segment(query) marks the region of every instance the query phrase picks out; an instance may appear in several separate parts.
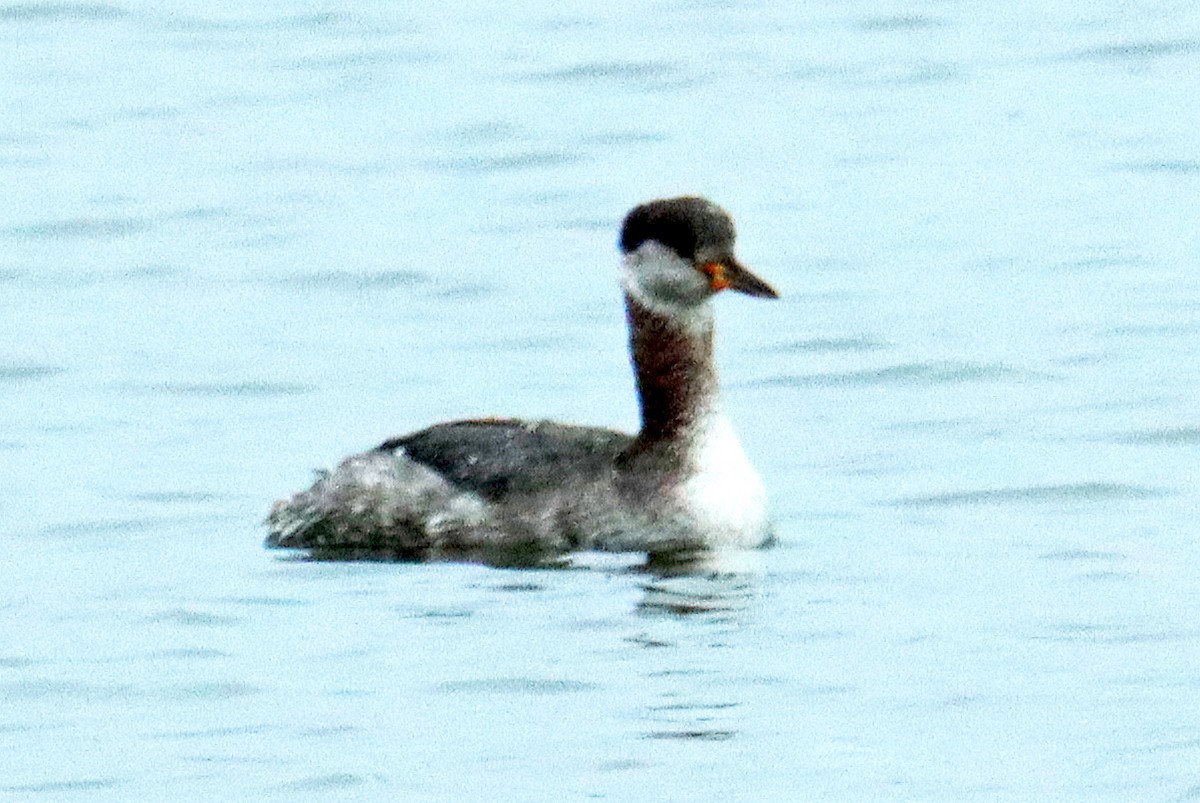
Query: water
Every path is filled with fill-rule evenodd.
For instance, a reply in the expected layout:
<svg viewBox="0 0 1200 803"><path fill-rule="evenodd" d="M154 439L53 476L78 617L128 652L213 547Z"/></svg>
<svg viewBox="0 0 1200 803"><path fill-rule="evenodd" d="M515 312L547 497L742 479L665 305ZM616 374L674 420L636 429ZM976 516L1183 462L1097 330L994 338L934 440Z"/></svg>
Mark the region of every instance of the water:
<svg viewBox="0 0 1200 803"><path fill-rule="evenodd" d="M119 2L0 5L0 320L0 546L0 798L18 800L246 799L447 800L1200 800L1200 550L1196 535L1200 300L1199 13L1186 3L759 3L343 5ZM668 577L639 570L634 559L586 557L574 571L514 571L467 565L320 564L292 561L260 549L266 507L345 454L436 420L482 414L526 415L628 428L635 424L615 269L616 225L631 204L683 191L707 193L736 214L742 258L784 293L778 303L721 298L719 351L732 414L771 492L781 545L714 574Z"/></svg>

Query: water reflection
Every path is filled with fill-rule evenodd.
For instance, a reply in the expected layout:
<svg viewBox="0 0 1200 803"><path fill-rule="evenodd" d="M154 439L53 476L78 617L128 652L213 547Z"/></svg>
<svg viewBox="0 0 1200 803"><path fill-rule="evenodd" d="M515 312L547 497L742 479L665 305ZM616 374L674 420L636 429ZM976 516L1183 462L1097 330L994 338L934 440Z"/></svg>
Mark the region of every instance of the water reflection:
<svg viewBox="0 0 1200 803"><path fill-rule="evenodd" d="M388 549L347 549L316 550L281 556L279 561L306 563L474 563L497 569L569 571L593 571L610 575L642 577L642 597L635 608L640 615L674 617L702 616L726 618L748 610L756 592L756 579L761 570L762 551L737 551L645 556L637 553L580 552L564 554L535 549L480 551L432 557ZM515 580L498 586L499 591L542 591L541 582Z"/></svg>
<svg viewBox="0 0 1200 803"><path fill-rule="evenodd" d="M418 665L441 667L430 673L437 708L487 710L502 718L513 711L561 712L589 709L599 701L613 698L626 713L601 749L607 761L624 766L656 766L660 756L686 743L692 749L724 751L737 744L754 716L755 683L747 683L747 665L734 658L759 636L755 623L765 551L648 558L642 554L583 552L544 560L535 555L523 565L511 555L484 561L492 571L462 565L469 561L400 561L372 572L372 587L385 588L394 580L403 591L402 619L419 630L432 627L426 638L402 628L421 656ZM346 552L283 557L288 562L338 559L340 565L349 569ZM394 561L396 557L364 551L353 556L359 560ZM500 620L526 622L526 629L492 630ZM428 589L454 589L449 595L425 596ZM470 644L470 651L456 655L456 645ZM447 577L459 578L458 584L446 584ZM624 601L613 599L631 591Z"/></svg>
<svg viewBox="0 0 1200 803"><path fill-rule="evenodd" d="M542 550L530 545L527 549L482 550L433 556L386 548L352 548L314 549L304 553L282 555L280 561L335 563L353 562L400 563L475 563L499 569L592 571L620 575L633 575L647 578L642 587L644 594L636 609L641 613L674 616L730 613L746 610L754 596L754 580L760 568L761 552L740 551L647 556L635 553L607 553L589 552L564 554ZM502 590L540 590L543 586L532 582L512 582L498 587Z"/></svg>
<svg viewBox="0 0 1200 803"><path fill-rule="evenodd" d="M645 573L652 578L642 586L644 595L637 607L642 614L680 616L731 614L745 611L753 600L755 591L754 579L758 553L716 553L678 557L651 556L638 570Z"/></svg>
<svg viewBox="0 0 1200 803"><path fill-rule="evenodd" d="M634 616L641 629L626 641L637 651L642 697L647 700L640 714L639 740L650 742L721 743L735 741L745 727L748 685L740 674L746 668L729 660L730 652L744 648L751 621L751 611L758 594L758 559L761 553L716 553L682 560L652 560L632 570L646 576Z"/></svg>
<svg viewBox="0 0 1200 803"><path fill-rule="evenodd" d="M422 551L370 546L355 547L315 548L302 553L284 555L279 559L286 561L331 563L355 562L402 563L471 563L506 569L558 569L571 568L573 564L570 556L544 550L530 544L527 548L483 549L461 550L430 555Z"/></svg>

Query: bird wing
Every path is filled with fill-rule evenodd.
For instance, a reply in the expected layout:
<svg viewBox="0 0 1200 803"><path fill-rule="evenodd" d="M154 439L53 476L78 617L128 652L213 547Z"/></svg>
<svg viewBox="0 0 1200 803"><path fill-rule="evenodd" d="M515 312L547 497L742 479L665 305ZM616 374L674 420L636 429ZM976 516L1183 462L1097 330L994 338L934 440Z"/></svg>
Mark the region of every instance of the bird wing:
<svg viewBox="0 0 1200 803"><path fill-rule="evenodd" d="M440 424L421 431L389 440L379 446L378 451L402 450L407 457L439 473L455 486L495 501L513 493L526 494L561 486L565 480L598 478L611 471L618 455L632 443L632 436L607 429L508 419L481 419Z"/></svg>

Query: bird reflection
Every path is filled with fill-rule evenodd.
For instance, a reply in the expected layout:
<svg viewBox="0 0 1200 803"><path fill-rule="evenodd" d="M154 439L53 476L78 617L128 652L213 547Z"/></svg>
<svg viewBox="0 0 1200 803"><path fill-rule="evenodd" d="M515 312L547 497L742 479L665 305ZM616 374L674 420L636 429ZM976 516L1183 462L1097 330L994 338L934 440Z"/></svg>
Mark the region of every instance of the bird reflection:
<svg viewBox="0 0 1200 803"><path fill-rule="evenodd" d="M634 553L548 553L534 549L523 551L506 550L488 553L477 551L431 560L426 556L399 553L390 549L339 549L314 549L289 558L295 561L331 562L383 562L416 563L443 562L477 563L497 568L536 570L578 570L640 575L647 578L642 585L644 594L637 606L639 614L679 616L731 614L746 610L755 596L755 579L760 568L760 551L721 551L647 556Z"/></svg>
<svg viewBox="0 0 1200 803"><path fill-rule="evenodd" d="M650 557L640 568L650 579L642 585L644 595L638 606L639 612L652 615L686 616L740 613L748 609L754 597L758 552L709 552L688 556Z"/></svg>

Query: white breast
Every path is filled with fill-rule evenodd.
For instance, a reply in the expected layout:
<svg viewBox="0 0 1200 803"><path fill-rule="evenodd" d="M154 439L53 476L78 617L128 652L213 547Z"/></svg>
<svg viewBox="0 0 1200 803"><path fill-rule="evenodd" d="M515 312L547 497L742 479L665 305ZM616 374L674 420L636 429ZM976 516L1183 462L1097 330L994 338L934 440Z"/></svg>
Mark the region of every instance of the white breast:
<svg viewBox="0 0 1200 803"><path fill-rule="evenodd" d="M723 413L713 413L700 425L694 453L696 473L686 481L683 487L684 503L701 528L710 533L715 546L749 547L761 544L767 535L766 494L761 481L745 454L730 422Z"/></svg>

